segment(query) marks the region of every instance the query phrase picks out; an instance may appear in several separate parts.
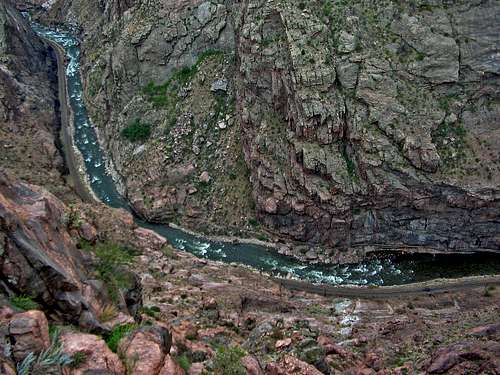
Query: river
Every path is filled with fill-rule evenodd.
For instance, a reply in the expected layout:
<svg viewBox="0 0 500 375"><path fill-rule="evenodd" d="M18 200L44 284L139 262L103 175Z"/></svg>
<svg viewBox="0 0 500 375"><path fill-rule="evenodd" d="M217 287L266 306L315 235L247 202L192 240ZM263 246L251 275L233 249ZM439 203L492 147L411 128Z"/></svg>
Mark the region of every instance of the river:
<svg viewBox="0 0 500 375"><path fill-rule="evenodd" d="M411 255L384 254L356 264L340 265L312 265L278 254L274 250L251 244L235 244L212 241L192 235L165 225L147 223L136 217L137 225L150 229L167 238L177 249L189 252L201 258L244 265L274 276L298 279L318 283L337 285L398 285L430 280L437 278L455 278L469 276L491 274L500 274L500 257L494 254L448 255L415 254ZM89 119L83 99L83 93L79 67L80 51L78 41L71 33L47 28L32 22L33 29L41 36L62 45L67 57L66 75L69 101L74 117L74 142L83 157L89 182L96 196L111 207L124 208L132 212L128 203L118 192L114 181L106 170L105 155L98 142L95 130Z"/></svg>

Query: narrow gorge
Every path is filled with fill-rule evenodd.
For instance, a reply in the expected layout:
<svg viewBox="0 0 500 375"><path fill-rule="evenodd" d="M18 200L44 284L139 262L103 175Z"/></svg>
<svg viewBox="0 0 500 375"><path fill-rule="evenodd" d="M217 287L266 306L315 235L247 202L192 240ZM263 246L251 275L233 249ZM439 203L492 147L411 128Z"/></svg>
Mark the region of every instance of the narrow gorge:
<svg viewBox="0 0 500 375"><path fill-rule="evenodd" d="M500 194L499 106L500 64L500 3L496 1L309 1L25 0L1 0L0 17L0 374L173 374L496 374L500 369L500 293Z"/></svg>

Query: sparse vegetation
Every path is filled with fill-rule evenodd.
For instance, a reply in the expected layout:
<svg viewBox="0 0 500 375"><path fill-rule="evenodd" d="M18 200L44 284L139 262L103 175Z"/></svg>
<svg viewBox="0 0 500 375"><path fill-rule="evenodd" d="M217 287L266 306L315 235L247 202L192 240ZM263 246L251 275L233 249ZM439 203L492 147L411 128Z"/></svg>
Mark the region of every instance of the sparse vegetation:
<svg viewBox="0 0 500 375"><path fill-rule="evenodd" d="M175 105L178 100L177 91L191 80L197 72L202 63L209 58L216 57L223 57L223 52L215 50L207 50L200 55L196 63L189 67L184 67L174 72L170 78L164 83L159 85L155 85L154 82L151 82L143 88L143 93L154 106L160 108L175 109Z"/></svg>
<svg viewBox="0 0 500 375"><path fill-rule="evenodd" d="M62 345L59 339L59 330L54 330L51 336L51 344L48 349L44 350L38 356L31 352L22 361L17 364L17 374L22 375L28 375L34 373L38 374L47 373L47 370L56 367L60 367L69 366L72 362L72 357L63 352Z"/></svg>
<svg viewBox="0 0 500 375"><path fill-rule="evenodd" d="M146 141L150 137L151 133L151 125L147 123L142 122L138 119L136 119L125 128L122 130L121 135L125 138L132 142Z"/></svg>
<svg viewBox="0 0 500 375"><path fill-rule="evenodd" d="M73 205L71 204L67 207L69 207L69 211L65 213L63 217L63 221L68 228L71 229L77 229L82 225L82 221L81 216L79 210Z"/></svg>
<svg viewBox="0 0 500 375"><path fill-rule="evenodd" d="M116 244L107 242L99 243L94 246L85 242L81 242L80 247L93 253L99 260L95 267L98 276L106 285L110 296L113 302L117 302L120 289L126 289L132 287L134 283L134 279L132 274L126 271L123 267L131 263L134 257L138 254L136 250Z"/></svg>
<svg viewBox="0 0 500 375"><path fill-rule="evenodd" d="M159 315L161 311L159 307L155 306L145 306L141 308L141 312L153 318L158 318Z"/></svg>
<svg viewBox="0 0 500 375"><path fill-rule="evenodd" d="M307 313L312 314L310 315L327 316L330 314L330 310L327 308L319 304L310 304L312 305L308 305L306 309Z"/></svg>
<svg viewBox="0 0 500 375"><path fill-rule="evenodd" d="M115 305L110 304L103 307L99 315L99 320L102 322L106 322L110 321L115 318L118 314L118 311Z"/></svg>
<svg viewBox="0 0 500 375"><path fill-rule="evenodd" d="M129 333L133 331L133 330L137 328L137 324L124 324L115 327L111 332L111 333L105 336L105 341L108 346L112 351L116 353L118 348L119 341Z"/></svg>
<svg viewBox="0 0 500 375"><path fill-rule="evenodd" d="M21 310L27 311L28 310L35 310L40 308L39 304L35 302L31 296L25 295L19 295L21 296L16 296L10 299L10 303L15 307Z"/></svg>
<svg viewBox="0 0 500 375"><path fill-rule="evenodd" d="M244 375L247 373L246 370L241 363L241 358L245 356L245 352L241 348L237 347L219 347L216 352L216 355L213 362L214 366L214 375Z"/></svg>
<svg viewBox="0 0 500 375"><path fill-rule="evenodd" d="M71 358L71 362L69 365L69 367L74 368L78 368L86 361L87 357L86 353L82 351L80 351L75 353L74 353L72 357Z"/></svg>
<svg viewBox="0 0 500 375"><path fill-rule="evenodd" d="M183 354L175 358L176 361L179 366L187 373L188 373L191 366L191 361L186 354Z"/></svg>
<svg viewBox="0 0 500 375"><path fill-rule="evenodd" d="M163 246L162 249L161 248L163 254L168 258L174 258L176 257L175 250L170 244L167 244Z"/></svg>
<svg viewBox="0 0 500 375"><path fill-rule="evenodd" d="M456 169L461 167L462 161L466 159L467 144L465 139L466 137L466 130L460 122L454 123L449 123L443 122L432 134L433 141L437 146L439 154L441 157L445 168L449 170L454 168Z"/></svg>

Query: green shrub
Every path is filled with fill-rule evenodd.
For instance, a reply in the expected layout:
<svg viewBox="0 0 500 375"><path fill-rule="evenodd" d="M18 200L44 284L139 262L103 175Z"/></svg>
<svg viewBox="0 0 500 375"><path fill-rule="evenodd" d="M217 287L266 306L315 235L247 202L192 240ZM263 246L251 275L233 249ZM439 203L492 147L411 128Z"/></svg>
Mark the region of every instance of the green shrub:
<svg viewBox="0 0 500 375"><path fill-rule="evenodd" d="M120 340L135 329L137 328L137 324L124 324L115 327L105 338L105 341L111 350L116 353L117 351Z"/></svg>
<svg viewBox="0 0 500 375"><path fill-rule="evenodd" d="M122 130L121 135L130 141L133 142L145 141L150 137L151 133L151 124L141 122L139 119L137 119L131 123L125 128Z"/></svg>
<svg viewBox="0 0 500 375"><path fill-rule="evenodd" d="M164 245L161 250L164 255L168 258L176 258L176 256L175 249L170 245Z"/></svg>
<svg viewBox="0 0 500 375"><path fill-rule="evenodd" d="M127 289L132 287L135 281L132 274L123 269L123 266L129 265L138 253L136 250L116 244L108 242L99 243L93 246L88 243L83 242L79 244L83 249L92 251L98 259L98 263L95 268L98 276L106 285L109 294L113 302L118 302L119 289Z"/></svg>
<svg viewBox="0 0 500 375"><path fill-rule="evenodd" d="M141 308L141 312L151 317L156 318L158 317L161 312L160 308L157 306L153 306L147 307L149 306L145 306Z"/></svg>
<svg viewBox="0 0 500 375"><path fill-rule="evenodd" d="M87 357L86 353L82 351L80 351L75 353L74 353L71 360L71 363L68 365L72 368L78 368L86 361Z"/></svg>
<svg viewBox="0 0 500 375"><path fill-rule="evenodd" d="M164 83L160 85L155 85L153 81L149 83L142 89L143 93L152 104L156 107L161 107L169 109L171 113L175 113L175 105L179 99L177 95L177 90L182 86L189 82L196 74L200 65L207 59L211 57L216 57L221 58L225 55L221 51L209 49L200 54L195 64L191 66L186 66L174 72L170 78Z"/></svg>
<svg viewBox="0 0 500 375"><path fill-rule="evenodd" d="M256 227L260 225L259 224L258 220L254 218L250 218L248 221L249 225L254 226L252 227Z"/></svg>
<svg viewBox="0 0 500 375"><path fill-rule="evenodd" d="M32 297L25 295L19 295L21 296L17 296L10 299L10 303L15 307L19 309L27 311L28 310L36 310L40 308L39 304L34 301Z"/></svg>
<svg viewBox="0 0 500 375"><path fill-rule="evenodd" d="M219 347L217 350L216 355L214 359L214 374L219 375L246 375L247 372L241 362L241 358L245 356L245 352L241 348L237 347Z"/></svg>
<svg viewBox="0 0 500 375"><path fill-rule="evenodd" d="M191 366L191 361L186 354L182 354L182 355L177 357L176 360L177 364L187 373L188 373Z"/></svg>

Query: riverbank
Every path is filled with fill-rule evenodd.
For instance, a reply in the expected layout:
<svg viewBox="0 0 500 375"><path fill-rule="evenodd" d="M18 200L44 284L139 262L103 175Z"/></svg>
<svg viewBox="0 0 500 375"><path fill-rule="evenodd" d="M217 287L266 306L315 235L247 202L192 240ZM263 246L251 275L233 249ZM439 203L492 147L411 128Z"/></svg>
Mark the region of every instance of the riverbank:
<svg viewBox="0 0 500 375"><path fill-rule="evenodd" d="M47 38L42 38L45 42L51 46L55 54L57 62L58 90L58 94L60 105L61 127L60 139L63 149L69 175L67 179L70 185L84 202L91 203L97 202L97 198L90 187L86 177L84 164L81 156L74 145L73 119L73 113L70 105L68 105L69 99L65 69L66 65L65 63L66 59L65 51L61 46Z"/></svg>
<svg viewBox="0 0 500 375"><path fill-rule="evenodd" d="M361 298L366 299L383 299L398 298L402 296L411 296L433 294L438 294L492 286L500 286L500 275L485 276L465 277L457 279L436 279L428 281L395 286L335 286L323 284L318 285L296 280L273 278L276 283L289 290L306 292L331 297Z"/></svg>

